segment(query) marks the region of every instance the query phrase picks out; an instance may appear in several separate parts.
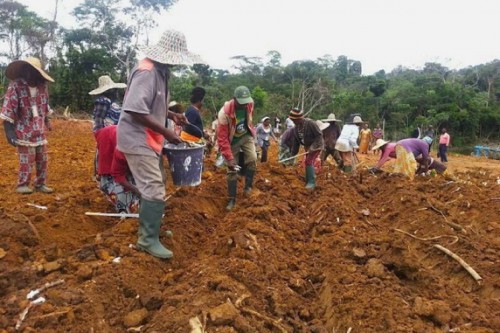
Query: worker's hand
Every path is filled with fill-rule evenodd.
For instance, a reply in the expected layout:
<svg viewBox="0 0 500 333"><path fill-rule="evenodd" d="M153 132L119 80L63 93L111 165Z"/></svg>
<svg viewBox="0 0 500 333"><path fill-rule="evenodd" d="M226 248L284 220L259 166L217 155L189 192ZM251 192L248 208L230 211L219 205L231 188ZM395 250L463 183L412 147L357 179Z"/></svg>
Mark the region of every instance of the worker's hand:
<svg viewBox="0 0 500 333"><path fill-rule="evenodd" d="M172 115L172 119L175 123L177 125L182 126L188 124L189 124L189 122L187 118L186 118L184 114L180 114L174 113Z"/></svg>
<svg viewBox="0 0 500 333"><path fill-rule="evenodd" d="M368 169L370 173L375 174L380 172L380 169L375 167L370 168Z"/></svg>
<svg viewBox="0 0 500 333"><path fill-rule="evenodd" d="M52 131L52 126L50 121L46 121L45 124L46 127L48 131Z"/></svg>
<svg viewBox="0 0 500 333"><path fill-rule="evenodd" d="M3 123L7 141L9 144L15 147L17 147L17 140L18 140L15 128L13 123L7 122L9 121L4 121L4 123Z"/></svg>
<svg viewBox="0 0 500 333"><path fill-rule="evenodd" d="M169 128L165 128L163 135L168 142L174 144L178 144L182 142L182 141L179 137L173 130Z"/></svg>
<svg viewBox="0 0 500 333"><path fill-rule="evenodd" d="M234 159L228 161L226 161L227 167L228 165L229 170L234 171L238 170L236 169L237 165Z"/></svg>

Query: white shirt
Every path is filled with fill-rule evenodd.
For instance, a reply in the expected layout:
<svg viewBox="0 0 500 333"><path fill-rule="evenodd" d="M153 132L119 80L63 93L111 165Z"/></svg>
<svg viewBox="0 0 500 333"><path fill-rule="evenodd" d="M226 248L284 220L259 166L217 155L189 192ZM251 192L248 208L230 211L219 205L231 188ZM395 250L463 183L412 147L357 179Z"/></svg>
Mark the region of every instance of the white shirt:
<svg viewBox="0 0 500 333"><path fill-rule="evenodd" d="M353 149L358 148L357 141L359 134L359 127L354 124L347 124L343 126L340 136L337 141L335 148L342 152L346 152L353 151Z"/></svg>
<svg viewBox="0 0 500 333"><path fill-rule="evenodd" d="M287 118L285 122L287 129L295 127L295 125L293 121L289 118Z"/></svg>
<svg viewBox="0 0 500 333"><path fill-rule="evenodd" d="M37 106L36 101L36 98L38 94L38 90L37 87L33 87L29 86L30 96L33 99L35 99L35 103L31 103L31 107L33 115L33 117L38 117L39 115Z"/></svg>

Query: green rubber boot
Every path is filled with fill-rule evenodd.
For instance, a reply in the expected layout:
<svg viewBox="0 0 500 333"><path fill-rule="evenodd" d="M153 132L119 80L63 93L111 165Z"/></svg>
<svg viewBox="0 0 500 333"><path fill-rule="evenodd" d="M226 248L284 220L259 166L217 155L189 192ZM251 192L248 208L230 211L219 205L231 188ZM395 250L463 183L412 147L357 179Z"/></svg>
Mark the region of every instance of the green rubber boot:
<svg viewBox="0 0 500 333"><path fill-rule="evenodd" d="M227 181L228 185L228 193L229 201L226 207L227 212L228 211L232 210L235 204L235 201L237 193L237 179L233 180L229 180Z"/></svg>
<svg viewBox="0 0 500 333"><path fill-rule="evenodd" d="M352 166L348 165L350 166L345 166L343 167L343 171L346 173L351 173L352 171Z"/></svg>
<svg viewBox="0 0 500 333"><path fill-rule="evenodd" d="M307 167L306 165L306 189L313 189L317 186L316 185L315 179L316 179L315 175L315 171L314 166L312 166L308 165Z"/></svg>
<svg viewBox="0 0 500 333"><path fill-rule="evenodd" d="M253 169L248 169L246 170L245 181L244 194L248 194L247 195L251 192L253 186L253 182L255 173L255 170Z"/></svg>
<svg viewBox="0 0 500 333"><path fill-rule="evenodd" d="M165 206L165 201L152 201L141 199L139 218L139 237L137 243L137 248L159 258L168 259L173 257L173 253L162 245L159 239L160 228Z"/></svg>

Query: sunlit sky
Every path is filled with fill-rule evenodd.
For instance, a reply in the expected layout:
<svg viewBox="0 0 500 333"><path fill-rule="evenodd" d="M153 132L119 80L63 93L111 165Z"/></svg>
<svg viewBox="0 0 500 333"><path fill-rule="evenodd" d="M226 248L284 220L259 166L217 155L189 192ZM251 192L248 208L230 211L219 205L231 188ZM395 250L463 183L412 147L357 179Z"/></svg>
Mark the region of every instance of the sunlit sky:
<svg viewBox="0 0 500 333"><path fill-rule="evenodd" d="M427 62L438 62L450 68L461 68L488 62L500 57L500 44L497 37L500 0L308 0L304 1L290 0L211 0L179 0L158 20L159 26L152 33L150 39L154 43L165 29L175 29L184 32L190 50L201 55L212 68L230 69L234 62L230 57L240 55L263 57L272 49L281 53L284 66L295 60L314 59L329 54L335 58L345 54L348 58L361 61L365 76L381 69L388 71L400 65L412 68L420 68ZM61 4L59 10L59 23L67 28L77 25L69 12L82 0L59 0ZM40 15L49 18L53 15L54 0L18 0Z"/></svg>

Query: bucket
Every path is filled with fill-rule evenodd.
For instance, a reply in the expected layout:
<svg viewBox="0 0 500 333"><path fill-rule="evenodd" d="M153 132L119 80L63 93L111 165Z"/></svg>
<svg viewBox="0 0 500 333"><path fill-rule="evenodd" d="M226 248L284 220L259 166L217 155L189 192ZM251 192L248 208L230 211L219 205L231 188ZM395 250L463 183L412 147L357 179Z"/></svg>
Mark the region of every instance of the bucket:
<svg viewBox="0 0 500 333"><path fill-rule="evenodd" d="M163 150L168 159L173 180L174 185L179 186L198 186L201 182L203 163L204 145L191 146L186 143L182 143L177 145L171 144L166 144Z"/></svg>

